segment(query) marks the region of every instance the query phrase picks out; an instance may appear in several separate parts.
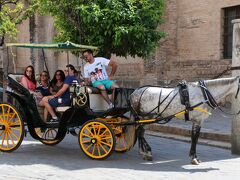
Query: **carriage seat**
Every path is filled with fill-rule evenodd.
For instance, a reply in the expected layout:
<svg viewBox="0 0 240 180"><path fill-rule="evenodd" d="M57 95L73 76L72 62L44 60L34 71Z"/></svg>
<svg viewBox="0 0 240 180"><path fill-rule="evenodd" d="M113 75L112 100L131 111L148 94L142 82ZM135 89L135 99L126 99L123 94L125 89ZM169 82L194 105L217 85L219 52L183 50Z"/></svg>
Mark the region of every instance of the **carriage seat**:
<svg viewBox="0 0 240 180"><path fill-rule="evenodd" d="M72 107L70 106L62 106L55 108L55 111L60 113L64 112L70 108Z"/></svg>

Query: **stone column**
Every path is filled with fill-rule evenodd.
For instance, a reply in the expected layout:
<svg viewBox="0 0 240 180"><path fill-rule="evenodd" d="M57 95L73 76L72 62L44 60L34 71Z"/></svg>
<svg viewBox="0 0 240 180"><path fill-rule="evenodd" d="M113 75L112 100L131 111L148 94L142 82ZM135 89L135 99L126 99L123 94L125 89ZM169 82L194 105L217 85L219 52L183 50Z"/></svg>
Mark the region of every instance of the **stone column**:
<svg viewBox="0 0 240 180"><path fill-rule="evenodd" d="M233 25L233 41L232 60L232 66L240 66L240 19L237 19L232 21ZM240 115L236 115L233 119L232 121L232 125L231 144L231 150L233 154L239 154L240 156ZM240 100L239 102L240 97L237 101L233 96L232 112L237 112L240 108ZM238 76L240 75L240 71L238 69L237 71L233 71L233 76ZM238 95L239 96L240 96L240 94Z"/></svg>

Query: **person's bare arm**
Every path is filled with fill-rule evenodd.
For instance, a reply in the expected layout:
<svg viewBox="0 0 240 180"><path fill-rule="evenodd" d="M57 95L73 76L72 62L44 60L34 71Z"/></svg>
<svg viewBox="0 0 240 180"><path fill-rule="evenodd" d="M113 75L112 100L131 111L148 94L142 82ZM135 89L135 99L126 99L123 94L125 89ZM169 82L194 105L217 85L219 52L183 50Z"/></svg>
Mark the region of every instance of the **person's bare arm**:
<svg viewBox="0 0 240 180"><path fill-rule="evenodd" d="M64 84L62 88L54 95L52 96L55 97L59 97L64 93L66 92L69 87L69 85L68 84Z"/></svg>
<svg viewBox="0 0 240 180"><path fill-rule="evenodd" d="M21 79L21 84L27 89L28 89L28 85L27 82L26 77L23 76Z"/></svg>
<svg viewBox="0 0 240 180"><path fill-rule="evenodd" d="M115 74L117 70L118 65L117 64L114 60L110 60L109 64L107 65L112 67L111 73L109 75L109 79L113 79L112 78Z"/></svg>
<svg viewBox="0 0 240 180"><path fill-rule="evenodd" d="M90 82L90 78L84 78L85 85L90 85L91 81Z"/></svg>

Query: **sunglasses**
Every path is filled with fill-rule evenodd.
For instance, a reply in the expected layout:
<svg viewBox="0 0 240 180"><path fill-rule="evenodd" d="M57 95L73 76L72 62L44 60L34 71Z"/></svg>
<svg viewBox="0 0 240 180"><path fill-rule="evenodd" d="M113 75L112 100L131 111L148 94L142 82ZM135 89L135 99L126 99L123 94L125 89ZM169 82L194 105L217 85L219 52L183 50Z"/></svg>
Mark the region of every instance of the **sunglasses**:
<svg viewBox="0 0 240 180"><path fill-rule="evenodd" d="M32 72L32 70L26 70L26 72Z"/></svg>
<svg viewBox="0 0 240 180"><path fill-rule="evenodd" d="M62 75L59 73L55 74L58 75Z"/></svg>

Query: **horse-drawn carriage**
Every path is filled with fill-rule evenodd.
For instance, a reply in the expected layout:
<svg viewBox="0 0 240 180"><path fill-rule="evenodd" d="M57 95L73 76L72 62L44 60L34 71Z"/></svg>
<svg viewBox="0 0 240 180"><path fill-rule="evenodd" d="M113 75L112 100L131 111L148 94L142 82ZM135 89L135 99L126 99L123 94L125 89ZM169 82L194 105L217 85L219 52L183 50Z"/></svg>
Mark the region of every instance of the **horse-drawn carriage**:
<svg viewBox="0 0 240 180"><path fill-rule="evenodd" d="M21 75L13 73L8 73L7 82L8 80L8 87L2 90L8 97L8 103L0 103L0 151L10 152L16 150L22 143L25 133L29 132L32 137L47 145L55 145L62 141L68 131L69 128L79 129L78 137L80 147L86 155L94 159L102 159L108 157L114 149L116 152L126 152L132 147L135 140L132 142L126 139L127 135L131 139L135 139L135 130L131 127L127 127L123 125L119 126L117 124L128 122L130 117L126 114L129 110L127 100L133 89L117 89L115 93L114 108L110 109L107 109L107 104L99 93L97 89L89 86L81 86L75 83L71 85L69 89L71 94L71 104L68 106L61 106L54 109L60 118L59 123L53 124L43 121L41 112L41 107L38 107L32 94L20 83ZM45 48L50 47L55 49L64 50L80 51L91 48L96 51L95 47L83 46L70 43L64 45L61 44L54 47L53 44L8 44L8 46L35 48Z"/></svg>
<svg viewBox="0 0 240 180"><path fill-rule="evenodd" d="M182 117L193 122L190 154L193 164L197 164L200 162L196 153L196 146L200 131L202 122L210 115L209 111L213 108L218 107L218 103L222 101L226 96L237 92L236 97L239 91L239 77L230 78L183 84L174 88L165 88L149 86L142 87L135 90L131 89L123 88L116 89L114 100L114 108L108 110L106 103L94 88L86 86L81 86L74 84L70 87L71 97L71 103L69 106L59 107L55 109L60 119L59 123L53 124L43 121L39 112L36 103L32 94L18 82L20 75L13 74L8 74L8 88L0 90L10 97L8 103L0 103L0 151L10 152L16 150L22 143L25 133L29 132L32 137L47 145L55 145L62 141L67 133L69 128L79 129L77 136L82 150L88 157L95 159L103 159L109 157L113 150L120 152L126 152L132 148L138 139L140 151L145 159L152 160L151 149L144 137L144 125L152 123L166 123L175 117ZM69 43L64 45L50 46L54 49L80 51L90 47L77 45ZM15 44L10 46L37 48L44 46L34 44L22 45Z"/></svg>

